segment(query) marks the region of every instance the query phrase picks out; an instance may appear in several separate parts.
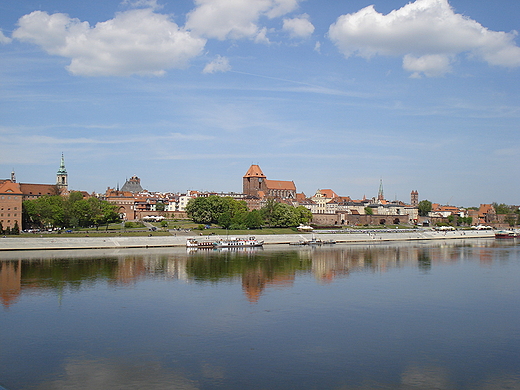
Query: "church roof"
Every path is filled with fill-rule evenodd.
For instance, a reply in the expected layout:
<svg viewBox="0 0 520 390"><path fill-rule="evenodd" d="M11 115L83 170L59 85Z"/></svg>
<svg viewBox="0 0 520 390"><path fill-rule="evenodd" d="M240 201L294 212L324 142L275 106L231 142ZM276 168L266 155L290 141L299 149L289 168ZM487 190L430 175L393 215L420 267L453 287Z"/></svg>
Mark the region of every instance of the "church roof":
<svg viewBox="0 0 520 390"><path fill-rule="evenodd" d="M258 165L251 165L250 167L244 176L244 178L251 177L255 177L266 178L262 171Z"/></svg>
<svg viewBox="0 0 520 390"><path fill-rule="evenodd" d="M140 184L140 179L136 176L132 176L131 178L127 180L121 189L121 191L126 192L138 193L143 191L143 189Z"/></svg>
<svg viewBox="0 0 520 390"><path fill-rule="evenodd" d="M58 171L57 172L58 175L67 175L67 173L64 162L64 157L62 153L60 167Z"/></svg>
<svg viewBox="0 0 520 390"><path fill-rule="evenodd" d="M28 195L40 196L45 195L58 195L58 190L56 186L57 185L41 184L20 183L20 188L23 194L27 196Z"/></svg>
<svg viewBox="0 0 520 390"><path fill-rule="evenodd" d="M285 190L289 190L296 191L296 189L295 185L293 181L289 181L269 180L265 180L266 185L268 189Z"/></svg>

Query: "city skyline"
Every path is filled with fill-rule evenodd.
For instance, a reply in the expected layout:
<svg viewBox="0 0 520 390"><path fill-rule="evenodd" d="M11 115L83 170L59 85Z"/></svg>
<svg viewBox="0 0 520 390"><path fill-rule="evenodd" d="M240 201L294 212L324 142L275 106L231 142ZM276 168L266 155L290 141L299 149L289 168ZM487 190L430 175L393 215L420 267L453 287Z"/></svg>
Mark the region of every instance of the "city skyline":
<svg viewBox="0 0 520 390"><path fill-rule="evenodd" d="M355 199L375 197L382 178L387 199L409 201L411 190L417 190L421 199L467 207L485 203L517 204L520 185L511 171L520 161L518 118L520 51L517 39L519 2L479 3L467 0L369 1L327 2L290 0L102 1L43 0L0 4L0 114L3 120L0 124L0 178L8 178L14 168L19 182L54 183L60 156L64 152L70 188L101 193L135 174L142 179L144 188L157 192L194 190L241 193L241 178L251 164L259 164L270 179L295 181L298 191L310 196L318 189L328 188Z"/></svg>

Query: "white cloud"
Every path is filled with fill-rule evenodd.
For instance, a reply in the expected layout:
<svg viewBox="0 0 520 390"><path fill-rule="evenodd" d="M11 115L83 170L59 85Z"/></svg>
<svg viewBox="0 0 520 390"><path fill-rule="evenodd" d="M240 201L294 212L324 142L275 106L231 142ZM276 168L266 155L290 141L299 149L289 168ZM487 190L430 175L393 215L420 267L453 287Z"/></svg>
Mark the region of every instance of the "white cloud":
<svg viewBox="0 0 520 390"><path fill-rule="evenodd" d="M0 31L0 44L7 44L11 42L11 39L5 36L1 30Z"/></svg>
<svg viewBox="0 0 520 390"><path fill-rule="evenodd" d="M228 58L219 55L216 59L211 62L207 64L203 70L203 73L210 74L212 74L218 72L226 72L230 70L231 70L231 66L230 66Z"/></svg>
<svg viewBox="0 0 520 390"><path fill-rule="evenodd" d="M313 34L315 28L309 20L309 14L304 14L296 18L288 19L283 19L283 30L288 32L291 38L306 38Z"/></svg>
<svg viewBox="0 0 520 390"><path fill-rule="evenodd" d="M426 55L418 57L408 54L403 57L403 68L408 71L414 72L411 77L419 78L422 72L426 77L434 77L441 76L447 73L451 70L450 61L451 61L450 56L438 54Z"/></svg>
<svg viewBox="0 0 520 390"><path fill-rule="evenodd" d="M163 8L163 6L158 4L157 5L157 0L125 0L121 3L132 8L150 8L156 10Z"/></svg>
<svg viewBox="0 0 520 390"><path fill-rule="evenodd" d="M111 20L99 23L92 27L87 23L71 18L67 14L58 13L50 15L39 10L24 16L18 21L19 27L13 34L13 38L37 44L50 54L71 58L71 62L67 69L73 74L90 76L143 74L162 75L166 69L186 67L191 59L199 55L207 42L203 39L192 37L189 32L182 30L165 15L156 13L150 8L145 9L137 9L119 13Z"/></svg>
<svg viewBox="0 0 520 390"><path fill-rule="evenodd" d="M267 38L265 36L266 30L258 25L260 17L274 18L282 16L294 10L298 7L298 0L195 0L196 8L188 14L186 28L199 35L208 38L213 38L221 40L230 39L241 39L243 38L255 40L258 42L265 42Z"/></svg>
<svg viewBox="0 0 520 390"><path fill-rule="evenodd" d="M458 53L467 53L484 60L490 64L511 67L520 66L520 49L515 43L516 32L507 33L491 31L475 21L454 12L447 0L418 0L386 15L379 13L371 5L355 13L340 16L329 28L329 37L346 57L353 55L369 58L375 55L404 56L403 66L416 76L422 73L427 76L438 76L450 71L450 64Z"/></svg>

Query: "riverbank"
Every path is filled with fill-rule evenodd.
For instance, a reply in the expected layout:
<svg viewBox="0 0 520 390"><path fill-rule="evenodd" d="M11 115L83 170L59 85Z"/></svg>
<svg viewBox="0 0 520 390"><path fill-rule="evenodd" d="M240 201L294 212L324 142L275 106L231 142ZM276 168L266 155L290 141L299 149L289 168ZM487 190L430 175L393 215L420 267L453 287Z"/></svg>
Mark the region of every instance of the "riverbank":
<svg viewBox="0 0 520 390"><path fill-rule="evenodd" d="M34 237L10 237L0 238L0 251L39 250L103 249L124 248L149 248L172 247L185 247L187 236L118 237L116 237ZM483 238L494 237L494 231L487 230L477 230L451 231L441 232L430 230L404 231L385 231L371 230L369 231L354 231L347 233L324 233L316 234L321 240L335 240L338 244L345 243L355 243L385 241L439 240L454 239ZM264 241L264 245L279 244L288 244L311 238L311 234L295 234L267 235L255 234L256 238ZM193 234L193 238L202 238ZM215 239L220 236L213 236Z"/></svg>

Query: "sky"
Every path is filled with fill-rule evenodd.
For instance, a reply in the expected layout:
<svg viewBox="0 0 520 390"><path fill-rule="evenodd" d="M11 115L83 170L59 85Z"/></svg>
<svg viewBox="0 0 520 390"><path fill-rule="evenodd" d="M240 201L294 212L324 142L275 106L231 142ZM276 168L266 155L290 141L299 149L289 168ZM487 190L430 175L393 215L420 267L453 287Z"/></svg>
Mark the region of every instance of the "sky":
<svg viewBox="0 0 520 390"><path fill-rule="evenodd" d="M148 191L183 192L187 190L242 192L242 178L251 164L258 164L269 180L294 180L298 191L310 196L320 189L333 189L337 194L357 199L376 196L382 180L386 199L409 202L411 190L418 190L420 200L467 207L494 202L519 205L520 93L519 1L429 0L167 0L30 0L18 1L0 0L0 178L8 178L14 169L18 183L54 183L63 152L68 173L69 189L101 192L121 185L134 174Z"/></svg>

